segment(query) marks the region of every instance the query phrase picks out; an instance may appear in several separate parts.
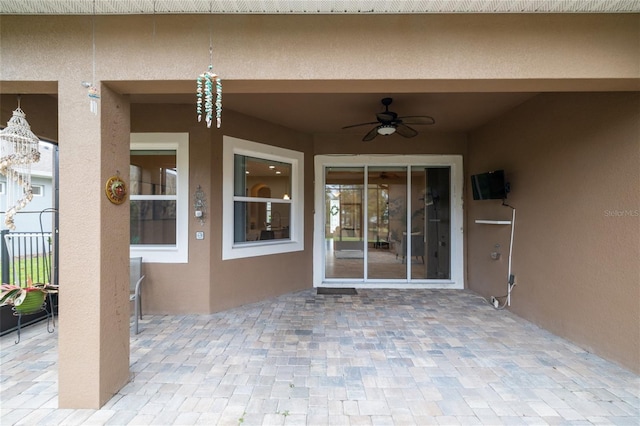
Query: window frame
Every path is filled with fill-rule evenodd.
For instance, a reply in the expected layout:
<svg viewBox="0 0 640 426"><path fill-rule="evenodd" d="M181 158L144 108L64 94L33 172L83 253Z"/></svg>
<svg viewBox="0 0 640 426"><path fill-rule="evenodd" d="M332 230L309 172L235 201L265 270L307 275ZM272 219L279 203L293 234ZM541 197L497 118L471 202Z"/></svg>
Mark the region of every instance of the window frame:
<svg viewBox="0 0 640 426"><path fill-rule="evenodd" d="M188 263L188 242L189 230L188 226L189 192L189 133L130 133L130 151L139 150L170 150L176 152L177 181L176 208L176 245L130 245L130 257L142 257L144 262L163 263ZM129 195L130 201L139 200L150 200L173 199L174 196L160 195Z"/></svg>
<svg viewBox="0 0 640 426"><path fill-rule="evenodd" d="M290 209L289 239L263 240L242 242L238 243L234 242L234 226L222 226L222 259L226 260L302 251L304 247L304 154L301 152L250 141L228 136L223 136L223 186L222 190L223 224L234 224L234 201L259 201L234 194L234 155L240 155L262 159L283 162L291 165L291 184ZM277 201L286 203L281 199Z"/></svg>
<svg viewBox="0 0 640 426"><path fill-rule="evenodd" d="M44 185L40 184L32 184L31 186L32 190L32 194L34 197L43 197L44 195L45 190ZM38 193L35 191L34 190L33 192L34 188L39 188L39 193Z"/></svg>

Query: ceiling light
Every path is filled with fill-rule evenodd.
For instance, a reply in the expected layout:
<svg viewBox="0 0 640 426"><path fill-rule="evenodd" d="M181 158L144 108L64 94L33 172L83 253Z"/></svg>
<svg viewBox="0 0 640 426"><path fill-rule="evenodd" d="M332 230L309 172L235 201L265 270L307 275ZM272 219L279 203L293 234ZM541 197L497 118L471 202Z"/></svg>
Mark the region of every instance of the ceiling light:
<svg viewBox="0 0 640 426"><path fill-rule="evenodd" d="M269 169L273 169L276 167L273 165L269 165L269 167L268 165Z"/></svg>
<svg viewBox="0 0 640 426"><path fill-rule="evenodd" d="M386 125L380 125L377 130L378 134L385 136L391 135L391 134L395 133L396 129L393 125L388 124Z"/></svg>
<svg viewBox="0 0 640 426"><path fill-rule="evenodd" d="M281 171L277 170L279 171L274 172L277 174L281 174Z"/></svg>

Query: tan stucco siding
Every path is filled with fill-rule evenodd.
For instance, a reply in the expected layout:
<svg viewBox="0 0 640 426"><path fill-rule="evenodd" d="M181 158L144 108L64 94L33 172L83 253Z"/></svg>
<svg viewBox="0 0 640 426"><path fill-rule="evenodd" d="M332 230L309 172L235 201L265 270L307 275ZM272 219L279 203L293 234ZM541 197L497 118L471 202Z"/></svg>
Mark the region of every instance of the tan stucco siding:
<svg viewBox="0 0 640 426"><path fill-rule="evenodd" d="M191 80L209 64L209 34L213 41L213 61L216 71L227 80L275 80L429 79L433 80L504 79L614 79L638 78L639 64L636 52L640 50L640 16L632 14L590 15L566 15L407 15L318 17L314 16L127 16L2 16L0 29L2 54L2 80L56 81L77 74L91 81L93 70L93 47L95 39L95 71L97 80Z"/></svg>
<svg viewBox="0 0 640 426"><path fill-rule="evenodd" d="M614 360L636 371L640 369L640 250L640 128L640 97L637 93L581 94L547 94L538 96L469 135L468 174L504 168L512 187L507 202L517 208L512 261L517 284L513 291L511 309L518 314L601 355ZM468 286L484 296L506 294L509 226L475 225L475 219L511 219L511 209L501 206L499 201L472 201L467 190ZM502 258L497 262L489 257L497 242L501 245Z"/></svg>
<svg viewBox="0 0 640 426"><path fill-rule="evenodd" d="M230 111L224 111L224 133L220 130L207 131L205 125L195 123L193 105L170 105L136 104L132 107L132 132L177 132L188 131L190 135L190 189L201 185L208 201L208 215L203 226L190 213L189 244L189 264L155 264L148 267L148 277L151 285L145 287L144 307L150 313L201 313L214 312L292 291L311 287L312 196L305 197L305 251L286 254L223 261L221 244L222 220L222 134L299 151L305 153L305 191L312 195L312 174L313 158L311 137ZM181 293L179 298L170 297L176 290L176 285L190 290ZM205 240L195 240L195 231L205 231Z"/></svg>

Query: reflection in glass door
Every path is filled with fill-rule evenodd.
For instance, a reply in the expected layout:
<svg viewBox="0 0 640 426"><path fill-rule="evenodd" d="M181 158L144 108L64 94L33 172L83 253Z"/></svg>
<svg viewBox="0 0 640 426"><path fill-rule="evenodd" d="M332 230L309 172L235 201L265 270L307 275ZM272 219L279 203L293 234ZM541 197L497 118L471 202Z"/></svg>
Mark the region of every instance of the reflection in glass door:
<svg viewBox="0 0 640 426"><path fill-rule="evenodd" d="M398 251L400 247L398 243L406 229L407 195L407 167L368 167L368 183L367 216L368 220L367 279L397 279L405 280L407 276L407 269Z"/></svg>
<svg viewBox="0 0 640 426"><path fill-rule="evenodd" d="M451 243L451 196L451 170L449 166L413 166L326 167L324 178L324 278L329 280L336 279L358 282L417 282L436 279L443 280L451 279L450 251Z"/></svg>
<svg viewBox="0 0 640 426"><path fill-rule="evenodd" d="M343 168L327 168L325 178L325 278L364 279L364 259L365 245L363 215L364 191L364 167Z"/></svg>
<svg viewBox="0 0 640 426"><path fill-rule="evenodd" d="M411 279L450 279L450 268L450 167L421 167L413 166L411 174L411 242L410 246L411 254Z"/></svg>

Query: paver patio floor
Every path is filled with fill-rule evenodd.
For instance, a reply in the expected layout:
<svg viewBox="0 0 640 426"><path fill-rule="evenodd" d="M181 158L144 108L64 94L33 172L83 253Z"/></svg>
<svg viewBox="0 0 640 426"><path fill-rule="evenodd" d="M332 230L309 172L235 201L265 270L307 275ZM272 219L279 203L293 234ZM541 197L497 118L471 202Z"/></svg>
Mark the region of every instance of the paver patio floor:
<svg viewBox="0 0 640 426"><path fill-rule="evenodd" d="M131 381L100 410L57 408L57 332L48 334L43 323L23 331L21 343L14 345L15 334L1 337L0 424L78 425L91 424L137 425L419 425L442 424L602 424L637 425L640 421L640 377L506 311L497 311L471 291L447 290L358 290L358 295L318 295L314 289L297 292L215 314L170 316L146 315L140 324L141 332L131 337Z"/></svg>

